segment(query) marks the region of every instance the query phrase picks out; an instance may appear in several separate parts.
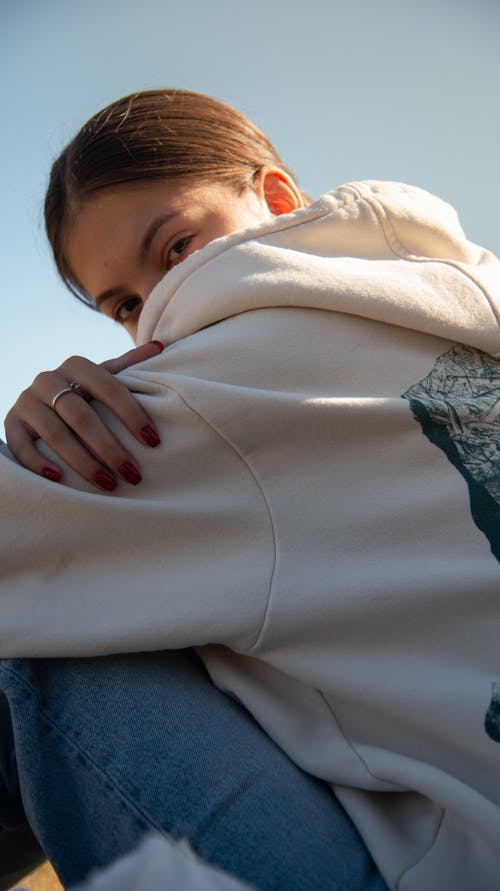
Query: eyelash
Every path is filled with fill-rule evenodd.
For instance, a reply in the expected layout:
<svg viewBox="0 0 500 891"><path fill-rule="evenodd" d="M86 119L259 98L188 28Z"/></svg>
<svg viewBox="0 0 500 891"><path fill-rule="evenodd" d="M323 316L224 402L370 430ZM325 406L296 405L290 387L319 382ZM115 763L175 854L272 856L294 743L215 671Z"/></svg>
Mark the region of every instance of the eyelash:
<svg viewBox="0 0 500 891"><path fill-rule="evenodd" d="M125 300L116 306L114 312L113 316L115 321L123 325L141 302L140 297L130 297ZM127 314L125 318L121 318L120 314L123 309L127 310Z"/></svg>
<svg viewBox="0 0 500 891"><path fill-rule="evenodd" d="M177 264L170 259L172 251L176 253L176 258L179 259L187 248L192 240L193 236L184 236L176 241L171 247L167 250L165 258L165 266L168 271L173 265ZM176 250L179 248L180 246L180 250Z"/></svg>

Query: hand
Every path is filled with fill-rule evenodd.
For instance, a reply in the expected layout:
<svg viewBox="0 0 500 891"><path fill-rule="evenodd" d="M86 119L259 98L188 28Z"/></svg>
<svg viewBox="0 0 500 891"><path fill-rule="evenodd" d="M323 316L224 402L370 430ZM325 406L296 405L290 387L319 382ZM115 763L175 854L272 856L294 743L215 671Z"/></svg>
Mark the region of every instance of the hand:
<svg viewBox="0 0 500 891"><path fill-rule="evenodd" d="M40 438L64 461L87 481L103 490L111 491L117 486L116 475L134 486L141 481L140 470L136 461L109 430L86 399L96 399L113 412L139 442L154 447L161 442L151 420L123 383L114 377L119 371L160 353L164 346L154 341L129 351L121 356L98 365L82 357L75 356L65 361L57 369L39 374L30 387L23 392L7 415L4 423L8 447L23 466L53 481L60 481L62 474L61 467L44 457L33 443ZM58 398L54 408L51 403L55 395L75 381L80 384L84 398L76 392L66 392Z"/></svg>

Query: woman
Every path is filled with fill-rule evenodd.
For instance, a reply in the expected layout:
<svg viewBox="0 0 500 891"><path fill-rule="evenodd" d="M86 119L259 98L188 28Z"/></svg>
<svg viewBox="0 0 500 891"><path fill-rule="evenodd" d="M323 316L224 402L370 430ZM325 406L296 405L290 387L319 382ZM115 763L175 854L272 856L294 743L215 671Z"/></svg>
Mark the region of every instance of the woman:
<svg viewBox="0 0 500 891"><path fill-rule="evenodd" d="M0 820L4 887L43 854L27 832L26 819L66 886L81 880L92 870L131 850L149 829L189 839L200 855L263 889L377 889L385 887L360 837L327 786L301 773L234 700L216 690L193 652L179 652L94 659L3 660L0 669L1 750L0 765ZM100 491L112 491L119 480L124 495L128 484L142 488L138 456L132 441L126 449L87 403L66 388L75 377L87 394L95 396L121 419L141 445L141 464L147 474L150 447L157 453L160 440L151 417L112 373L157 355L164 347L152 342L101 368L81 358L71 359L58 370L40 375L5 419L9 447L21 463L51 482L61 479L61 465L34 448L36 435L51 445L59 456ZM223 181L241 189L263 165L283 166L267 140L244 118L216 101L189 93L162 91L123 100L88 124L85 133L102 130L101 165L113 168L116 181L149 178L157 189L165 186L166 167L186 185L207 175L224 149ZM201 244L271 212L257 201L248 208L213 201L210 187L195 219L191 199L186 222L198 228L191 243L184 231L165 257L156 244L168 221L152 237L148 276L141 300L168 268ZM98 160L83 152L77 140L54 166L46 203L47 225L65 280L71 275L64 252L66 234L58 230L65 182L75 181L69 204L79 205ZM99 303L101 310L119 319L134 334L141 297L112 295ZM130 158L125 129L136 139L134 162L124 169ZM199 139L188 154L194 126ZM75 176L77 166L82 177L78 187ZM83 219L77 214L70 228Z"/></svg>
<svg viewBox="0 0 500 891"><path fill-rule="evenodd" d="M63 214L59 205L52 241L67 282L130 326L142 344L153 337L174 345L125 376L157 424L164 444L151 453L142 482L127 493L119 486L111 498L85 496L52 486L51 502L58 510L58 542L40 547L27 529L29 554L44 573L35 593L17 567L27 544L12 537L8 590L2 592L4 650L16 656L36 647L46 655L88 654L169 646L201 646L199 653L216 682L239 698L297 763L331 783L365 838L391 888L491 887L498 873L499 800L484 775L498 772L495 723L497 643L489 618L496 612L498 585L497 410L498 346L499 261L466 240L451 208L420 190L396 184L362 183L347 185L307 208L289 173L270 163L224 175L212 167L199 180L163 176L159 182L128 180L109 152L106 182L96 172L96 146L110 148L99 121L90 128L87 146L66 170ZM44 399L63 415L82 406L81 381L64 379ZM122 107L104 115L134 171L142 157L124 133L131 114ZM13 514L31 497L20 474L10 503ZM40 628L40 595L48 627ZM20 615L18 601L31 605L29 615Z"/></svg>

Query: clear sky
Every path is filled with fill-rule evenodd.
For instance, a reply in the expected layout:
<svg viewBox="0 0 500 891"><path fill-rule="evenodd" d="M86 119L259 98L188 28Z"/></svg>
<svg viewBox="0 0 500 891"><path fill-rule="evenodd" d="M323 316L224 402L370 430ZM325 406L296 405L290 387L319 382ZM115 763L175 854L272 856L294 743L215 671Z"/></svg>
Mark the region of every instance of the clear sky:
<svg viewBox="0 0 500 891"><path fill-rule="evenodd" d="M83 122L102 106L125 93L153 87L176 86L210 93L245 112L267 133L309 194L314 197L347 181L367 178L402 180L427 188L454 204L469 237L500 254L499 205L500 114L500 2L494 0L209 0L0 0L0 88L2 121L0 147L0 254L3 292L0 418L38 371L56 366L66 357L79 352L98 362L126 350L129 338L116 325L79 306L57 280L45 242L41 208L50 163Z"/></svg>

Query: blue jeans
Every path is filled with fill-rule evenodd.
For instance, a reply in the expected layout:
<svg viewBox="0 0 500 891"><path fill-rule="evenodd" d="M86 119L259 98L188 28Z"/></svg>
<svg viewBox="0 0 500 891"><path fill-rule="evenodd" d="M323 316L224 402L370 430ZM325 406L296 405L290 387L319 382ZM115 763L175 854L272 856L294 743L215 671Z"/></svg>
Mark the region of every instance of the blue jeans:
<svg viewBox="0 0 500 891"><path fill-rule="evenodd" d="M196 656L188 651L81 659L0 660L0 888L7 887L7 873L33 864L43 848L65 886L80 882L92 869L104 866L135 847L151 828L175 838L187 837L200 856L266 891L383 891L386 887L358 834L328 786L301 772L279 749L240 706L213 686ZM18 864L11 864L20 837Z"/></svg>

